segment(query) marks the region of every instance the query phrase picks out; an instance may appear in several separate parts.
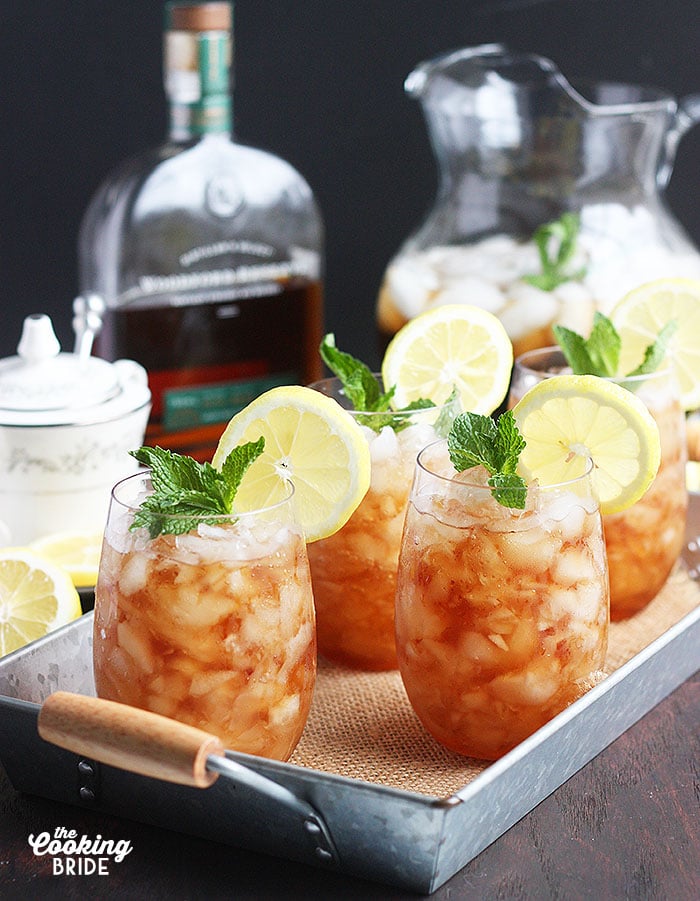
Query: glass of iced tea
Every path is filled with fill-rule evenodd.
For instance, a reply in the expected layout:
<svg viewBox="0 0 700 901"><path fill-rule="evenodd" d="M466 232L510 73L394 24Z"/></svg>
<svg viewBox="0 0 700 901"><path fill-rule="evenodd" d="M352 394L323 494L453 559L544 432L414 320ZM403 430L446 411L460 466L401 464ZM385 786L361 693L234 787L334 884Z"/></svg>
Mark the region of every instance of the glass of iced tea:
<svg viewBox="0 0 700 901"><path fill-rule="evenodd" d="M152 491L149 472L141 472L117 484L112 493L96 589L94 632L94 671L98 696L156 712L217 734L233 750L286 761L300 737L310 708L316 673L316 646L313 599L304 536L295 516L292 484L285 499L264 509L217 518L206 515L183 534L151 534L145 527L132 528L139 507Z"/></svg>
<svg viewBox="0 0 700 901"><path fill-rule="evenodd" d="M330 378L313 384L313 388L335 399L350 412L361 426L369 446L371 459L371 482L369 490L347 523L334 535L309 544L308 549L316 610L319 653L330 660L354 668L377 671L395 669L397 665L394 629L394 603L397 565L404 519L417 453L437 437L436 424L447 429L458 410L458 402L397 414L355 411L343 392L341 379Z"/></svg>
<svg viewBox="0 0 700 901"><path fill-rule="evenodd" d="M659 592L679 558L684 542L688 498L685 477L687 453L684 412L681 405L677 384L671 366L666 366L650 374L606 379L630 390L642 400L658 425L661 444L661 463L655 479L644 496L623 512L603 515L610 581L611 619L615 621L626 619L643 609ZM538 381L569 370L564 354L559 348L553 346L527 352L515 359L509 399L510 408Z"/></svg>
<svg viewBox="0 0 700 901"><path fill-rule="evenodd" d="M551 487L528 485L525 509L511 509L496 502L486 482L486 472L480 466L458 474L450 461L445 440L426 447L418 457L400 553L396 602L396 634L399 668L410 702L426 729L444 746L461 754L488 760L497 759L547 722L595 683L605 662L609 621L607 568L599 505L590 484L591 463L580 477Z"/></svg>

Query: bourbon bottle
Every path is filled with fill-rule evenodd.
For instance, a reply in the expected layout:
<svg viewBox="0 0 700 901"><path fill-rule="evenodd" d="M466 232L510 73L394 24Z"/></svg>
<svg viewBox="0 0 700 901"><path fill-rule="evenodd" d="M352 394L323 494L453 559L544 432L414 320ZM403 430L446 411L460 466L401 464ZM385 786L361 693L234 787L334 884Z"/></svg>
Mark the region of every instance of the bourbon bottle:
<svg viewBox="0 0 700 901"><path fill-rule="evenodd" d="M154 404L145 441L208 460L229 418L264 390L279 384L308 383L321 376L318 348L323 330L323 223L308 182L289 164L273 154L235 142L232 136L232 6L229 2L167 4L164 42L165 89L170 105L169 141L120 165L100 186L84 214L79 237L79 274L81 295L98 295L104 306L102 325L95 342L95 354L110 360L125 357L139 361L147 370Z"/></svg>

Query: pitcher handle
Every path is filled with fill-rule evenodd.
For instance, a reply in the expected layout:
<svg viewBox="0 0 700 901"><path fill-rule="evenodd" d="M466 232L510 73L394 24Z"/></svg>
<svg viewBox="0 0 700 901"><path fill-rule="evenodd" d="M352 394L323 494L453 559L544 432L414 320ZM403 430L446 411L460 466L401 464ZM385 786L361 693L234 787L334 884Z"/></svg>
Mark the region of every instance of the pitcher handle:
<svg viewBox="0 0 700 901"><path fill-rule="evenodd" d="M700 94L691 94L683 97L678 101L675 119L668 131L665 140L664 157L657 173L657 185L662 189L666 187L671 176L678 144L683 135L700 121Z"/></svg>
<svg viewBox="0 0 700 901"><path fill-rule="evenodd" d="M679 133L679 137L700 121L700 94L692 94L681 98L678 102L678 110L676 116L676 129Z"/></svg>

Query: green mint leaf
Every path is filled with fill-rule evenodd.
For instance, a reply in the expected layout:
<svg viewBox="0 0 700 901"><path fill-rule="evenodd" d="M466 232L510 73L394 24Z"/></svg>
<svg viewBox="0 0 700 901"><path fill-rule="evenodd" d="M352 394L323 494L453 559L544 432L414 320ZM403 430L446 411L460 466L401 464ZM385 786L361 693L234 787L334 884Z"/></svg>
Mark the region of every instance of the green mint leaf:
<svg viewBox="0 0 700 901"><path fill-rule="evenodd" d="M497 473L490 478L488 482L489 486L493 489L492 493L495 499L502 505L514 509L525 509L527 490L525 482L521 477L514 473Z"/></svg>
<svg viewBox="0 0 700 901"><path fill-rule="evenodd" d="M336 347L334 334L328 333L322 340L319 350L322 359L325 364L340 380L346 395L356 410L364 410L371 411L377 409L376 405L381 402L382 394L378 381L369 368L361 361L349 354L341 351Z"/></svg>
<svg viewBox="0 0 700 901"><path fill-rule="evenodd" d="M392 402L395 392L395 386L391 386L383 392L377 379L366 364L347 353L341 351L336 347L334 334L330 333L324 336L319 349L323 362L341 382L345 395L351 403L356 415L356 421L378 432L387 425L398 432L411 424L410 412L435 406L431 400L420 399L399 410L392 410ZM373 414L386 413L386 416L361 416L364 412Z"/></svg>
<svg viewBox="0 0 700 901"><path fill-rule="evenodd" d="M566 265L574 255L576 243L580 226L580 219L577 214L570 212L565 212L558 221L553 222L551 227L554 238L559 241L558 250L555 259L556 266L560 268Z"/></svg>
<svg viewBox="0 0 700 901"><path fill-rule="evenodd" d="M585 275L585 268L574 272L569 271L568 266L575 253L580 226L580 219L577 213L566 212L557 220L539 226L533 234L533 240L537 247L542 273L523 276L524 281L544 291L551 291L566 281L579 280Z"/></svg>
<svg viewBox="0 0 700 901"><path fill-rule="evenodd" d="M360 412L355 411L355 418L358 423L366 426L378 433L383 428L389 425L395 432L399 432L411 425L414 419L411 414L418 410L428 409L436 406L432 401L425 399L418 399L400 410L376 410L365 416Z"/></svg>
<svg viewBox="0 0 700 901"><path fill-rule="evenodd" d="M595 312L592 330L587 340L577 333L558 325L553 326L554 335L574 374L588 374L604 377L615 377L618 371L621 349L621 338L610 319L600 312ZM656 371L666 357L671 339L678 327L676 320L671 320L661 329L653 343L647 346L642 363L635 369L627 374L628 377L647 375ZM633 386L626 385L631 391Z"/></svg>
<svg viewBox="0 0 700 901"><path fill-rule="evenodd" d="M249 467L260 455L264 451L265 441L262 436L255 442L250 442L234 447L225 460L220 471L227 488L226 499L230 510L237 491L243 476Z"/></svg>
<svg viewBox="0 0 700 901"><path fill-rule="evenodd" d="M439 437L443 438L447 437L456 418L461 413L461 403L459 393L457 387L453 386L452 392L443 406L433 426L436 433Z"/></svg>
<svg viewBox="0 0 700 901"><path fill-rule="evenodd" d="M670 320L661 330L658 334L655 342L646 348L643 361L639 366L628 374L629 376L646 375L656 371L664 360L666 356L671 338L677 330L678 324L676 320Z"/></svg>
<svg viewBox="0 0 700 901"><path fill-rule="evenodd" d="M551 275L542 273L543 274L537 274L523 275L521 280L543 291L551 292L560 284Z"/></svg>
<svg viewBox="0 0 700 901"><path fill-rule="evenodd" d="M452 462L456 470L460 472L482 464L492 476L499 468L496 459L496 448L497 424L492 418L469 412L465 412L455 419L447 439L448 451Z"/></svg>
<svg viewBox="0 0 700 901"><path fill-rule="evenodd" d="M154 492L163 494L174 493L184 488L190 488L197 489L202 487L207 479L207 475L202 470L201 464L189 457L184 457L159 447L143 447L138 450L130 452L133 457L150 469ZM210 464L205 464L214 472Z"/></svg>
<svg viewBox="0 0 700 901"><path fill-rule="evenodd" d="M495 456L498 463L498 472L509 475L515 473L520 454L527 444L518 430L512 411L506 411L497 419L497 429L495 447Z"/></svg>
<svg viewBox="0 0 700 901"><path fill-rule="evenodd" d="M601 312L595 312L591 332L586 342L589 354L594 366L598 371L589 374L613 377L617 372L619 363L621 347L621 339L611 320Z"/></svg>
<svg viewBox="0 0 700 901"><path fill-rule="evenodd" d="M131 530L143 527L147 529L150 537L154 538L161 534L171 534L176 535L188 532L196 528L199 523L204 522L214 524L220 521L221 514L213 515L208 519L204 510L198 506L194 508L182 499L177 503L170 502L155 495L152 495L145 499L140 508L135 514Z"/></svg>
<svg viewBox="0 0 700 901"><path fill-rule="evenodd" d="M496 421L490 417L468 412L461 414L455 419L447 439L449 456L457 472L481 465L488 471L490 476L489 482L494 498L504 506L523 509L526 501L526 483L515 472L520 454L526 445L518 430L512 411L506 411Z"/></svg>
<svg viewBox="0 0 700 901"><path fill-rule="evenodd" d="M586 340L580 334L560 325L554 325L552 330L555 338L574 374L593 374L594 365L586 346Z"/></svg>
<svg viewBox="0 0 700 901"><path fill-rule="evenodd" d="M161 534L182 534L192 530L201 521L213 524L231 513L233 500L245 471L264 449L264 438L234 448L225 461L220 472L207 462L200 463L191 458L157 447L142 447L130 454L150 469L153 493L144 500L134 518L131 529L146 528L151 538Z"/></svg>
<svg viewBox="0 0 700 901"><path fill-rule="evenodd" d="M572 330L559 325L553 326L553 333L574 374L589 374L601 377L612 377L617 373L621 347L621 339L611 320L600 312L596 312L590 335L587 339Z"/></svg>

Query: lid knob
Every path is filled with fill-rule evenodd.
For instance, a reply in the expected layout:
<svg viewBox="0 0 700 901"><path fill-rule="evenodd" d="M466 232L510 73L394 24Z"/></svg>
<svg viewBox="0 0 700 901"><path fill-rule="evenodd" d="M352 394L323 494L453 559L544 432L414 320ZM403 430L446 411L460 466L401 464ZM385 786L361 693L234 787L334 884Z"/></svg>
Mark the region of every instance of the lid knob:
<svg viewBox="0 0 700 901"><path fill-rule="evenodd" d="M50 317L45 314L32 314L24 319L22 332L17 349L18 355L29 364L37 363L57 356L60 351L60 345L54 331Z"/></svg>

